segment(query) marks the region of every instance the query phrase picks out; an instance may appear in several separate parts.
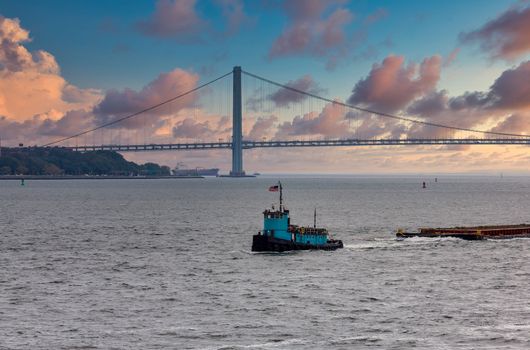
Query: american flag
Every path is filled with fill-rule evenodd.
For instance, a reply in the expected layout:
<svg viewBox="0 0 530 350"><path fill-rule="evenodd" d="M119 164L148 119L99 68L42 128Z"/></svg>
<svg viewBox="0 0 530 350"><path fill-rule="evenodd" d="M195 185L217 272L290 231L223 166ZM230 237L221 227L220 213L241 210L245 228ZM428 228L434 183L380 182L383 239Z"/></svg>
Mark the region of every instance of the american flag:
<svg viewBox="0 0 530 350"><path fill-rule="evenodd" d="M270 186L268 190L268 191L273 192L278 192L279 190L279 186L277 185L273 185L275 186Z"/></svg>

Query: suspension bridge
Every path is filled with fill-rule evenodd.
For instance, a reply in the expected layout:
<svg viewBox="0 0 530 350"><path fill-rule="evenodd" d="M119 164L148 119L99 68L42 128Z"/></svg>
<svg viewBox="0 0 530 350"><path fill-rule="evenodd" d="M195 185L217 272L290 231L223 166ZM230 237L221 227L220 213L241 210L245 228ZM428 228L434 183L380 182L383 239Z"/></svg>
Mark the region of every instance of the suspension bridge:
<svg viewBox="0 0 530 350"><path fill-rule="evenodd" d="M125 115L115 115L104 123L42 145L42 147L61 147L80 152L104 150L122 152L231 149L232 165L230 176L237 177L245 176L243 164L243 150L259 148L324 147L436 145L530 145L530 136L474 129L434 123L425 118L417 119L372 110L321 96L317 92L301 88L293 84L282 84L245 71L236 65L231 72L144 109ZM254 139L243 139L243 115L258 121L261 116L268 116L268 121L289 120L278 126L285 132L276 134L268 140L255 132ZM327 130L319 130L319 121L329 122L331 117L339 130L334 130L335 137L301 139L302 136L324 134ZM211 138L218 136L209 129L212 123L201 121L212 116L220 117L219 125L226 123L224 127L218 126L218 130L225 138L219 137L214 140L198 140L197 134ZM220 97L215 95L216 85L226 92ZM244 104L243 95L244 87L247 95Z"/></svg>

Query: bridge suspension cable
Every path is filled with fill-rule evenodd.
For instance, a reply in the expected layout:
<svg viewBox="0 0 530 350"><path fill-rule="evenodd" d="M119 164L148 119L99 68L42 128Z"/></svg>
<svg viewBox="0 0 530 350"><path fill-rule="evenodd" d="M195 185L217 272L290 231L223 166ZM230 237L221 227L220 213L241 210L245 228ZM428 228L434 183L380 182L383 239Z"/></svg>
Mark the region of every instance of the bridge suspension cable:
<svg viewBox="0 0 530 350"><path fill-rule="evenodd" d="M243 70L242 73L246 75L281 88L304 95L318 99L322 101L363 112L377 115L383 117L401 121L411 122L411 123L460 131L472 132L490 135L529 138L530 135L517 134L513 133L507 133L490 131L459 127L435 123L399 116L392 114L377 111L342 102L321 96L286 85L274 81Z"/></svg>
<svg viewBox="0 0 530 350"><path fill-rule="evenodd" d="M232 74L232 71L229 72L210 81L196 87L183 93L152 106L112 121L98 126L78 133L73 135L56 140L42 145L42 147L46 147L66 141L95 131L118 123L123 121L137 116L150 111L174 101L178 99L186 96L201 89L218 81Z"/></svg>

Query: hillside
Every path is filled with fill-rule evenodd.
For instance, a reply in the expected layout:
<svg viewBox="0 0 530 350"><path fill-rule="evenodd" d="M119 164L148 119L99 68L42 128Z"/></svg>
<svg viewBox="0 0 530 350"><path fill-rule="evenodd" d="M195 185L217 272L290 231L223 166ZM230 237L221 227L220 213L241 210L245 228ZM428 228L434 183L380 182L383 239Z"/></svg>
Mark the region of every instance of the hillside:
<svg viewBox="0 0 530 350"><path fill-rule="evenodd" d="M136 175L161 176L170 175L170 169L166 166L161 166L155 163L146 163L141 165L125 160L121 154L111 151L95 151L82 153L58 148L41 148L9 149L3 148L0 160L0 175L125 175L123 176Z"/></svg>

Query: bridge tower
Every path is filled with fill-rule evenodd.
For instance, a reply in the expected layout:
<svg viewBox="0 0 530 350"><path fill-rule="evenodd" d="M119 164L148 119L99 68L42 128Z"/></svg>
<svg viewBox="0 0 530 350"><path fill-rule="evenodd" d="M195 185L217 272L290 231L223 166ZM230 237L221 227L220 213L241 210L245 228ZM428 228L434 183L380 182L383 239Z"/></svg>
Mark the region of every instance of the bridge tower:
<svg viewBox="0 0 530 350"><path fill-rule="evenodd" d="M241 67L236 65L233 69L233 123L232 146L232 169L230 172L230 176L235 177L244 177L245 173L243 169L243 159L242 136L242 98L241 75Z"/></svg>

